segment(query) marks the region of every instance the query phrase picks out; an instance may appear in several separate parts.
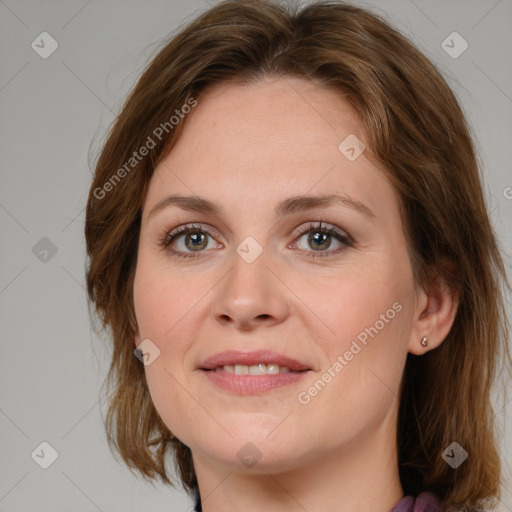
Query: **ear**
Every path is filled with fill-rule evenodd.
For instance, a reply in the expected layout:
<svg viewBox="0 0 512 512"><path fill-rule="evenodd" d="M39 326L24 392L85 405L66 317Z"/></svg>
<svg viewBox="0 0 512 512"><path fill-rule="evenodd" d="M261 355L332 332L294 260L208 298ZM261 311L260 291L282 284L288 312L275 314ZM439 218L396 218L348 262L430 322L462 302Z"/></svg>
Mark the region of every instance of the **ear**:
<svg viewBox="0 0 512 512"><path fill-rule="evenodd" d="M417 293L416 309L414 315L408 347L408 352L417 355L421 355L440 346L448 334L454 322L459 302L459 293L447 285L443 279L439 278L429 286L428 291L421 287L418 288ZM427 337L429 346L424 348L420 343L423 337Z"/></svg>

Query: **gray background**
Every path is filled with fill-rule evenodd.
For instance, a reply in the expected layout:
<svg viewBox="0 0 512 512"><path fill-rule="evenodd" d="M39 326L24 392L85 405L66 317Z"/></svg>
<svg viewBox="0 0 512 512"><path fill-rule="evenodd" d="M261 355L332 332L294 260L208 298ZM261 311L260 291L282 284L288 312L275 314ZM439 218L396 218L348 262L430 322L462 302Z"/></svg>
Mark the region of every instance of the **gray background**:
<svg viewBox="0 0 512 512"><path fill-rule="evenodd" d="M106 131L131 87L162 39L210 5L204 0L101 1L97 0L52 1L0 0L0 154L1 170L0 211L2 255L0 261L1 354L0 363L0 451L0 510L5 512L32 511L186 511L191 503L183 491L143 482L114 460L107 446L102 423L105 401L100 389L108 367L108 342L97 339L90 329L84 289L85 250L83 236L85 203L91 179L88 157L95 156ZM439 67L459 97L475 133L486 180L485 185L490 208L509 266L512 240L512 176L510 170L512 139L512 0L453 1L391 0L378 2L353 2L383 12L400 30L411 38ZM511 404L497 412L495 419L504 433L503 456L510 465L512 455ZM49 469L42 469L30 456L43 440L51 444L59 455ZM51 56L43 60L30 45L43 32L49 32L60 46ZM447 54L440 44L455 30L470 44L467 50L456 59ZM512 511L510 487L505 492L499 511ZM509 465L505 474L510 486L511 476Z"/></svg>

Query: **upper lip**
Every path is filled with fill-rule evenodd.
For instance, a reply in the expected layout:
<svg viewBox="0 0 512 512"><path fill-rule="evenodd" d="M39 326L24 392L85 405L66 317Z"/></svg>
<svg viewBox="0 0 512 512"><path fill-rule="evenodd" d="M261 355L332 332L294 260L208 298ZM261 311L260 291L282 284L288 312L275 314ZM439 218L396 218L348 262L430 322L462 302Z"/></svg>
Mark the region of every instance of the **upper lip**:
<svg viewBox="0 0 512 512"><path fill-rule="evenodd" d="M208 358L200 364L199 369L205 369L212 370L218 367L229 365L245 365L250 366L260 364L276 364L290 369L295 371L310 370L309 366L289 357L270 350L260 350L247 352L232 350L218 353Z"/></svg>

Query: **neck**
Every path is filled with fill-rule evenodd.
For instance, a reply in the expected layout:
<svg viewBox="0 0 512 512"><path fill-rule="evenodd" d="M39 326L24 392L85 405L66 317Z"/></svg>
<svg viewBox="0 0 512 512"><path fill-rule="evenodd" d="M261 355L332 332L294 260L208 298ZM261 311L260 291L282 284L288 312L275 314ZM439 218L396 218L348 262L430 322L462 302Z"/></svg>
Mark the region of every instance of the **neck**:
<svg viewBox="0 0 512 512"><path fill-rule="evenodd" d="M300 511L317 512L329 510L340 512L357 512L364 510L375 512L388 512L403 496L398 470L395 429L389 427L394 423L385 421L378 430L351 442L341 448L325 450L320 457L312 458L310 462L287 471L275 472L269 467L256 472L238 472L236 466L229 468L221 467L209 458L193 456L202 502L203 512L233 512L237 511L252 512L292 512Z"/></svg>

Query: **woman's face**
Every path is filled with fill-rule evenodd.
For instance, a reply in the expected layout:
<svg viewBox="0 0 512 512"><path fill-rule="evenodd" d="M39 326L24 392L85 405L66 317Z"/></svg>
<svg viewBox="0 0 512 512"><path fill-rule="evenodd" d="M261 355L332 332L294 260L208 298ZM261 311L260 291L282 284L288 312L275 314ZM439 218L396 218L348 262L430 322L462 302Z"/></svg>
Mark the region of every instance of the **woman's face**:
<svg viewBox="0 0 512 512"><path fill-rule="evenodd" d="M245 86L220 84L199 98L175 147L158 166L151 181L143 210L133 299L139 331L135 341L152 354L145 369L153 404L170 430L193 451L195 465L212 464L243 471L285 470L380 439L394 445L399 386L408 350L414 351L420 335L414 324L423 298L415 287L395 190L366 157L355 137L364 138L354 111L337 94L300 79L280 78ZM281 355L301 363L303 371L289 371L276 366ZM168 236L177 228L189 226L192 232ZM232 358L205 360L227 351L232 352ZM165 200L171 195L189 197L188 202ZM322 204L317 198L326 196L339 198Z"/></svg>

